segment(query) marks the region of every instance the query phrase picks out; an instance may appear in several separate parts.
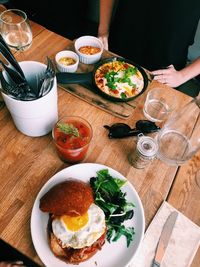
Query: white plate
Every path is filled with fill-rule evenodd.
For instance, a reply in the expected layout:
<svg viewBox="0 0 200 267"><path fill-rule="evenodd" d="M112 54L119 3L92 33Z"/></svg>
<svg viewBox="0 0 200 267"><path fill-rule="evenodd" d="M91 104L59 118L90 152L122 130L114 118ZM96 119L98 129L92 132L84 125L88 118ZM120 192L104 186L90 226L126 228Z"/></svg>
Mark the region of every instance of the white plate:
<svg viewBox="0 0 200 267"><path fill-rule="evenodd" d="M114 177L122 179L126 179L123 175L109 167L104 165L89 163L82 163L64 169L53 176L41 189L37 196L32 210L31 219L31 232L33 243L37 253L44 264L48 267L73 267L75 265L67 264L54 256L49 246L47 238L47 230L48 214L40 211L39 204L41 197L52 187L56 184L61 182L71 177L83 180L85 182L89 182L89 178L96 176L96 172L102 169L108 169L110 174ZM135 230L134 242L133 240L128 248L127 247L125 237L121 237L117 242L110 243L106 242L100 251L99 251L89 260L78 265L81 267L123 267L128 264L136 253L143 238L145 221L144 218L144 213L141 201L136 191L129 181L128 181L122 189L122 191L127 192L127 200L133 202L135 205L133 218L127 221L126 226L133 226Z"/></svg>

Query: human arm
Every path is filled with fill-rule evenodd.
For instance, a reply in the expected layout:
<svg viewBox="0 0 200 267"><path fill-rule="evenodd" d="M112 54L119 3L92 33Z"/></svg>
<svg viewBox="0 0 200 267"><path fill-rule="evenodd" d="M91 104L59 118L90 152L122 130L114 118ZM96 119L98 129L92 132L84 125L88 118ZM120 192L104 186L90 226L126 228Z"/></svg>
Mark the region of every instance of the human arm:
<svg viewBox="0 0 200 267"><path fill-rule="evenodd" d="M200 74L200 57L198 58L190 64L187 65L187 66L180 70L179 71L175 69L173 65L170 65L168 68L164 69L157 70L150 72L154 75L154 79L162 83L166 84L171 87L177 87L184 83Z"/></svg>
<svg viewBox="0 0 200 267"><path fill-rule="evenodd" d="M115 0L100 0L100 8L99 19L98 34L98 38L103 42L104 48L108 50L108 44L109 28L111 20L113 8Z"/></svg>

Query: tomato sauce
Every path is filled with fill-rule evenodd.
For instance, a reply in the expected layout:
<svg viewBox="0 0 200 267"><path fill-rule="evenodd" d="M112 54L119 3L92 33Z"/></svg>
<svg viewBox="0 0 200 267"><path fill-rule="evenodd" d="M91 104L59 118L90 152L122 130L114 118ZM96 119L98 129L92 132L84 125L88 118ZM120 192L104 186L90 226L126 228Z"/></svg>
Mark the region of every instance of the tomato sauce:
<svg viewBox="0 0 200 267"><path fill-rule="evenodd" d="M61 131L57 125L54 127L53 131L53 135L59 157L65 162L73 163L78 162L83 160L85 156L89 146L92 136L92 129L88 122L83 120L82 118L73 118L69 119L69 118L62 120L62 123L70 124L74 126L78 131L78 136L73 135L72 133L68 134L65 133Z"/></svg>

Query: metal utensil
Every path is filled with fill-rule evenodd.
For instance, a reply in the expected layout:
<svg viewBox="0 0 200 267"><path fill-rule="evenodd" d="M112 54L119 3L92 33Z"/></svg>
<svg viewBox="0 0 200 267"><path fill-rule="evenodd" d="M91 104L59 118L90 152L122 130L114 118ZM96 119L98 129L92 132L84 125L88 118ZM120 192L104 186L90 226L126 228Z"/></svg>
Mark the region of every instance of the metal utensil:
<svg viewBox="0 0 200 267"><path fill-rule="evenodd" d="M171 213L167 219L163 227L160 237L156 251L155 257L153 261L152 267L160 267L161 262L165 253L165 251L167 247L173 230L176 220L178 216L178 212L175 211Z"/></svg>
<svg viewBox="0 0 200 267"><path fill-rule="evenodd" d="M27 89L26 84L16 85L18 84L9 84L4 77L1 71L0 73L1 89L3 92L4 93L15 99L27 101L36 99L36 95L32 93L29 89L29 86Z"/></svg>
<svg viewBox="0 0 200 267"><path fill-rule="evenodd" d="M43 82L39 92L39 97L41 97L45 95L51 90L53 83L54 78L46 78Z"/></svg>
<svg viewBox="0 0 200 267"><path fill-rule="evenodd" d="M53 85L53 81L56 74L55 68L50 58L47 57L47 67L45 71L42 79L40 79L41 81L37 84L39 85L38 92L38 97L41 97L47 94L51 89Z"/></svg>
<svg viewBox="0 0 200 267"><path fill-rule="evenodd" d="M47 59L47 68L45 72L46 76L48 76L48 78L54 78L56 74L54 65L50 58L48 56Z"/></svg>
<svg viewBox="0 0 200 267"><path fill-rule="evenodd" d="M7 65L2 61L0 59L0 63L11 79L17 84L27 83L26 82L26 80L18 73L20 72L18 72Z"/></svg>
<svg viewBox="0 0 200 267"><path fill-rule="evenodd" d="M19 64L16 60L12 53L11 52L8 46L1 35L0 33L0 51L1 53L4 57L10 64L21 76L25 78L24 74Z"/></svg>

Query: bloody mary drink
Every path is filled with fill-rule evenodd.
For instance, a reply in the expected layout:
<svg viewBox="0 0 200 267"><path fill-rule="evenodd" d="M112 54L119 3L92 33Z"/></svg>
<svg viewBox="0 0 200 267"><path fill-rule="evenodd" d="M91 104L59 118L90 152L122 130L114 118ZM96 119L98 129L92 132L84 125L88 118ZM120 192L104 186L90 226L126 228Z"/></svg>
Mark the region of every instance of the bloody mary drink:
<svg viewBox="0 0 200 267"><path fill-rule="evenodd" d="M92 138L92 129L90 124L84 119L80 117L76 116L69 116L71 117L66 117L58 121L52 131L53 138L57 149L57 152L59 156L64 162L73 163L79 162L83 160L85 158L90 142Z"/></svg>

